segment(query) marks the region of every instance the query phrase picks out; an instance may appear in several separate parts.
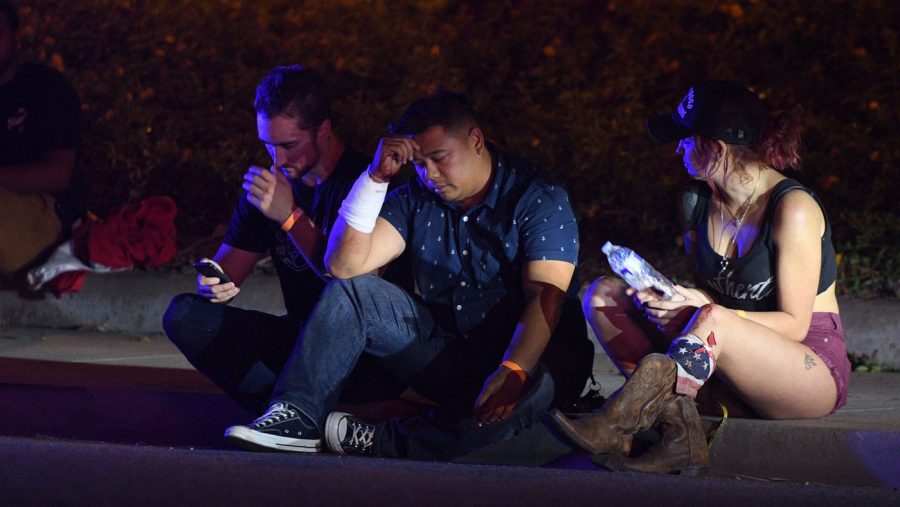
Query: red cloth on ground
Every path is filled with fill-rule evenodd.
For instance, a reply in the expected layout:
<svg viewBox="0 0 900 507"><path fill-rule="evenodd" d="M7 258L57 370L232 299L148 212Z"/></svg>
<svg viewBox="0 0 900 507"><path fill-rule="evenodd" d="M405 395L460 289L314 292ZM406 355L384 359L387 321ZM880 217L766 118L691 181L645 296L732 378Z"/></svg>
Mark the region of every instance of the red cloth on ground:
<svg viewBox="0 0 900 507"><path fill-rule="evenodd" d="M103 221L91 216L80 227L73 231L73 252L85 265L112 269L152 268L170 261L176 253L176 231L174 223L178 208L172 198L165 196L150 196L133 205L127 205L118 209ZM90 270L76 270L63 272L45 284L44 288L50 291L58 298L63 294L80 290Z"/></svg>
<svg viewBox="0 0 900 507"><path fill-rule="evenodd" d="M176 203L168 196L152 196L142 200L136 205L124 206L102 221L88 224L87 239L88 261L112 268L149 268L158 266L172 259L176 252L175 242L176 232L174 222L177 211Z"/></svg>

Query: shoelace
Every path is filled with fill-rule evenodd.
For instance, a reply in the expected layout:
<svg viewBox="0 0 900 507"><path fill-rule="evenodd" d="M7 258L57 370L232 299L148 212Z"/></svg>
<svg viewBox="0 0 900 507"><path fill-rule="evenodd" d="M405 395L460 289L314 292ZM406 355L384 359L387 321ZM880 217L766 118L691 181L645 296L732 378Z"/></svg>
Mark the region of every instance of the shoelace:
<svg viewBox="0 0 900 507"><path fill-rule="evenodd" d="M352 433L349 445L361 451L365 451L372 446L374 437L374 427L368 424L363 423L351 422L351 429Z"/></svg>
<svg viewBox="0 0 900 507"><path fill-rule="evenodd" d="M259 428L268 426L297 416L295 411L282 404L273 404L265 414L253 422L251 426Z"/></svg>

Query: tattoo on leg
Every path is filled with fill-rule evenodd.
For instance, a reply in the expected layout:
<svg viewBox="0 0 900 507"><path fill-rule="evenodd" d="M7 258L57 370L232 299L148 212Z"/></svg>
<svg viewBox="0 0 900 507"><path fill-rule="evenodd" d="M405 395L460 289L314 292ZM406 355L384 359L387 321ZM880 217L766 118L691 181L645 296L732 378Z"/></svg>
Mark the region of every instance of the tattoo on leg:
<svg viewBox="0 0 900 507"><path fill-rule="evenodd" d="M711 331L709 335L708 334L707 342L710 347L715 347L717 343L716 344L716 339L714 334L715 333Z"/></svg>
<svg viewBox="0 0 900 507"><path fill-rule="evenodd" d="M806 369L810 369L817 364L815 360L810 354L806 353L805 355L804 364Z"/></svg>

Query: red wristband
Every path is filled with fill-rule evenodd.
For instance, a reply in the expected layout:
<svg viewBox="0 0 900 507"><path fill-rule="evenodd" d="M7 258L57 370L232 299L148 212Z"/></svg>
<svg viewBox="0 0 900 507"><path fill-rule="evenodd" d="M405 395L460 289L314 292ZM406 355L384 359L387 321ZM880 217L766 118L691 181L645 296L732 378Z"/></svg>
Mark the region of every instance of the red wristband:
<svg viewBox="0 0 900 507"><path fill-rule="evenodd" d="M285 232L289 232L304 213L302 209L298 205L293 211L289 217L281 224L280 228Z"/></svg>
<svg viewBox="0 0 900 507"><path fill-rule="evenodd" d="M524 383L527 377L527 372L520 366L516 363L510 360L506 360L501 363L501 365L511 370L517 374L522 382Z"/></svg>

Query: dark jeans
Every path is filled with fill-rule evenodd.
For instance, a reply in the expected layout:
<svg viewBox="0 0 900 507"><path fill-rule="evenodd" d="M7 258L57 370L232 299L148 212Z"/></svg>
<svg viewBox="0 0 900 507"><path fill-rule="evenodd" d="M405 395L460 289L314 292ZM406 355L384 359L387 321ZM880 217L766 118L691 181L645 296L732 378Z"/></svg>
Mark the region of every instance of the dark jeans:
<svg viewBox="0 0 900 507"><path fill-rule="evenodd" d="M219 303L213 303L195 294L185 293L174 297L163 317L163 326L170 339L181 351L193 366L249 411L258 415L267 408L276 380L292 350L301 329L301 323L289 319L257 311L241 309ZM403 385L379 368L371 357L364 357L350 378L342 399L351 403L391 398L398 395Z"/></svg>
<svg viewBox="0 0 900 507"><path fill-rule="evenodd" d="M531 372L520 401L506 420L478 426L473 414L474 396L463 394L451 400L446 401L425 415L408 418L404 420L394 419L377 427L376 455L388 457L403 457L413 459L452 459L493 443L504 441L540 421L551 406L554 394L554 380L542 363L538 363L537 367Z"/></svg>
<svg viewBox="0 0 900 507"><path fill-rule="evenodd" d="M379 455L423 459L444 459L464 454L482 446L508 438L541 419L553 400L553 379L541 365L533 371L525 393L511 416L507 420L478 427L472 415L472 407L482 383L502 360L503 347L484 347L487 354L472 356L479 347L449 333L436 324L430 311L420 300L377 276L365 275L346 280L332 280L325 289L277 382L272 401L291 403L321 427L328 414L333 410L346 378L364 352L379 358L382 366L399 378L410 381L414 388L440 380L444 385L442 399L434 399L441 405L426 415L379 425L377 451ZM456 369L434 368L454 373L437 380L428 374L433 364L447 364L446 358L456 359ZM420 391L427 395L433 393L426 386ZM513 324L520 316L508 315ZM506 344L512 335L501 337Z"/></svg>

